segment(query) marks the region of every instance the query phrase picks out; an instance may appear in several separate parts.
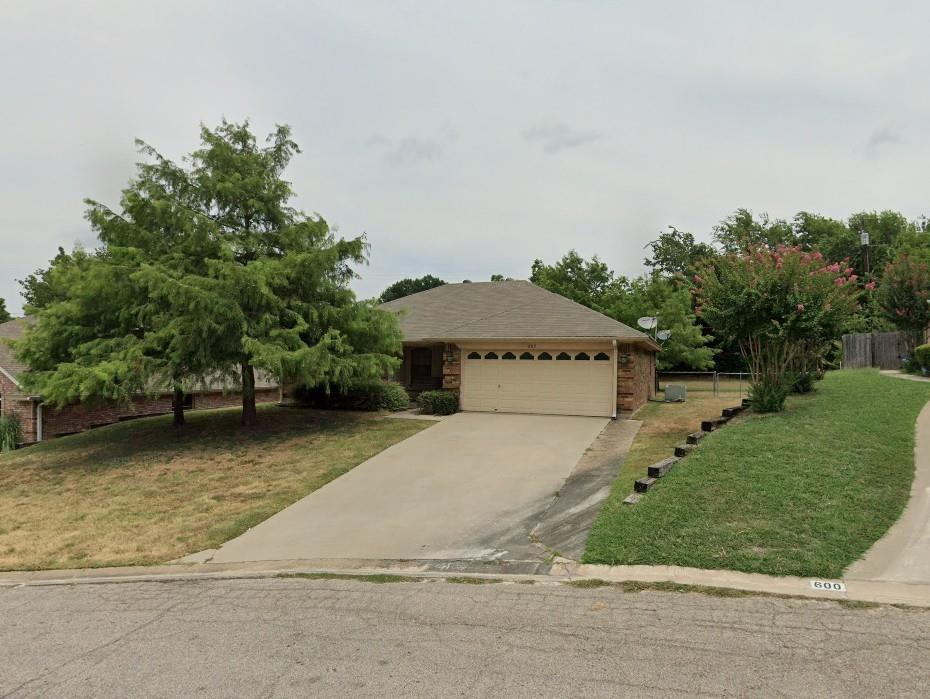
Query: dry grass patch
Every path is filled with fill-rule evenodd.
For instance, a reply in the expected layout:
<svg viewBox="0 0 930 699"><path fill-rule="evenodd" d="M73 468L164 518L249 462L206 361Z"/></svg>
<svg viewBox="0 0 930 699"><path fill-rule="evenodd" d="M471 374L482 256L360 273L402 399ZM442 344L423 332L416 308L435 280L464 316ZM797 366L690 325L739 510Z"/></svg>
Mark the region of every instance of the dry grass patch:
<svg viewBox="0 0 930 699"><path fill-rule="evenodd" d="M187 427L172 429L169 416L126 422L0 456L0 569L9 570L150 564L163 562L222 544L388 447L435 423L423 421L386 419L374 414L293 409L261 406L259 427L246 431L239 427L239 410L233 409L189 413Z"/></svg>

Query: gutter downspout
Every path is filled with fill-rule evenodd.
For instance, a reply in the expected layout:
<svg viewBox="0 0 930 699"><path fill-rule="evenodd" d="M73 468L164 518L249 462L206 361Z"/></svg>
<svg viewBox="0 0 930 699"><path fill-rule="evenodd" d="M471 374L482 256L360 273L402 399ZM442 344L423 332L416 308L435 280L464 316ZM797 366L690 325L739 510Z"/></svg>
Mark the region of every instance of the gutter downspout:
<svg viewBox="0 0 930 699"><path fill-rule="evenodd" d="M616 339L612 340L613 354L613 381L612 385L613 397L613 408L612 419L617 420L617 410L618 392L619 388L618 383L618 344Z"/></svg>
<svg viewBox="0 0 930 699"><path fill-rule="evenodd" d="M43 442L43 403L37 403L36 410L36 434L37 442Z"/></svg>

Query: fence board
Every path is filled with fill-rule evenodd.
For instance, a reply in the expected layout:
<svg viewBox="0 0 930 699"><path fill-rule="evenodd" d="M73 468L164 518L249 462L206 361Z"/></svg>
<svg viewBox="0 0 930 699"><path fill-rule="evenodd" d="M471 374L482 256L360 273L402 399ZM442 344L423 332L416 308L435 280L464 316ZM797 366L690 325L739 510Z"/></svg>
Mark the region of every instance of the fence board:
<svg viewBox="0 0 930 699"><path fill-rule="evenodd" d="M907 353L905 340L901 332L887 332L870 334L860 333L843 335L843 368L854 368L877 367L883 369L897 369L901 367L901 356Z"/></svg>

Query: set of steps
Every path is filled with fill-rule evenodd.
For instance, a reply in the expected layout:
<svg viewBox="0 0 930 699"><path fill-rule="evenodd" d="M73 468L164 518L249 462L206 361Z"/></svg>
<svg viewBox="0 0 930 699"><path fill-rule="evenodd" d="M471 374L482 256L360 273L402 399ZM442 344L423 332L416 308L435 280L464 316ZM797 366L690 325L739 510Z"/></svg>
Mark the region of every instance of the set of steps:
<svg viewBox="0 0 930 699"><path fill-rule="evenodd" d="M643 494L647 492L663 477L669 473L677 464L694 450L707 434L716 430L728 423L731 419L746 409L749 405L748 399L744 399L740 405L723 409L720 417L702 421L701 430L687 435L685 442L675 446L674 455L649 466L647 470L647 476L639 479L634 484L634 491L624 500L624 504L635 504L639 502Z"/></svg>

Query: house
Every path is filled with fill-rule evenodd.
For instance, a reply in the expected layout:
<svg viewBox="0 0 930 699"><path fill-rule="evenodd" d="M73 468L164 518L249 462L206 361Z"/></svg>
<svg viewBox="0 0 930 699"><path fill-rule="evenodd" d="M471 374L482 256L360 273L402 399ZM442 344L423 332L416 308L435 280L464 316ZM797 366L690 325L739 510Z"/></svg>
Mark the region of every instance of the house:
<svg viewBox="0 0 930 699"><path fill-rule="evenodd" d="M403 362L396 378L413 394L428 389L444 389L458 393L461 409L468 411L509 412L613 417L636 410L655 395L655 359L660 347L650 336L584 306L525 281L448 284L382 304L381 308L396 314L403 333Z"/></svg>
<svg viewBox="0 0 930 699"><path fill-rule="evenodd" d="M156 397L141 396L129 405L109 401L90 404L74 404L59 408L51 408L43 405L41 396L30 395L22 390L20 378L29 368L17 359L6 340L19 340L33 321L28 316L0 324L0 414L18 416L23 430L25 443L33 443L132 418L168 413L172 411L173 394L167 391ZM219 382L205 390L185 396L185 407L189 410L237 406L241 404L241 394L235 390L228 390ZM281 398L277 383L256 376L256 402L276 402Z"/></svg>

